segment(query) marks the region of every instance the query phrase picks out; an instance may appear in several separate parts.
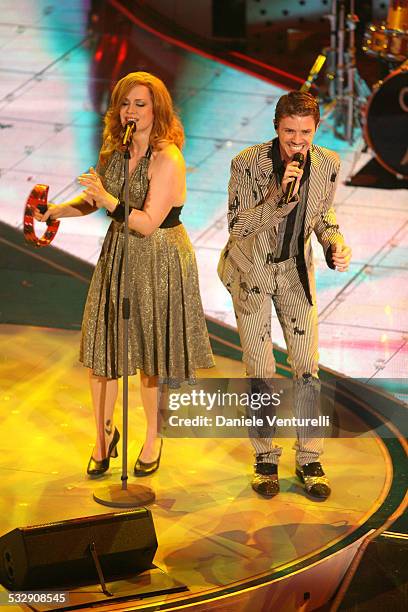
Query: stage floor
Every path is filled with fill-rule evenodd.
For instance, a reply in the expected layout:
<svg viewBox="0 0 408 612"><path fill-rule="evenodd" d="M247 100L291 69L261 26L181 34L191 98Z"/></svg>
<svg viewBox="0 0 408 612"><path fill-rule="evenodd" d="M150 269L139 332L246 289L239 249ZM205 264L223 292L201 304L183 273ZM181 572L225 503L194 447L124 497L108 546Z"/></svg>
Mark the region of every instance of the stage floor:
<svg viewBox="0 0 408 612"><path fill-rule="evenodd" d="M156 494L156 501L151 507L159 544L155 563L174 579L186 585L191 593L202 593L280 569L312 557L344 539L369 519L385 499L393 476L389 458L381 440L369 432L365 437L328 439L325 443L324 463L334 489L331 496L324 504L308 499L293 473L294 452L290 449L293 441L283 440L284 451L280 469L281 493L271 500L260 498L250 487L253 459L250 442L246 439L165 439L160 470L142 483L152 486ZM93 492L103 485L120 481L120 458L113 461L110 473L99 480L90 480L84 472L93 446L93 419L88 392L86 371L77 361L79 332L24 326L2 325L0 329L0 354L2 358L0 400L2 418L0 439L2 491L0 513L0 534L16 527L100 514L110 510L93 502ZM143 413L139 396L138 378L132 376L130 387L130 434L129 459L131 470L142 443ZM217 367L209 375L220 377L237 376L241 365L217 356ZM121 410L117 406L117 426L121 429ZM130 476L130 482L141 481Z"/></svg>

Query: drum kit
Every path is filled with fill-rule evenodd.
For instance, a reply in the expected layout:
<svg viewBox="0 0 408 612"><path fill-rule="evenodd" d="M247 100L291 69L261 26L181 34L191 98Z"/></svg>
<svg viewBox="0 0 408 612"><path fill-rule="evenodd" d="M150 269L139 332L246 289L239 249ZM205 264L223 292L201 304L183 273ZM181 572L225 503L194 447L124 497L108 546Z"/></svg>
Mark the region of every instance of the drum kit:
<svg viewBox="0 0 408 612"><path fill-rule="evenodd" d="M364 140L360 149L356 154L351 174L363 148L369 147L380 164L399 179L408 179L408 0L390 0L386 22L379 24L370 24L365 30L363 51L378 61L387 76L375 84L371 90L359 74L356 65L355 28L360 19L354 12L355 0L333 0L331 12L328 16L330 23L330 47L322 51L315 63L307 80L300 90L308 91L327 58L328 101L324 106L322 121L326 122L331 115L333 119L332 126L336 135L352 144L355 127L361 127Z"/></svg>
<svg viewBox="0 0 408 612"><path fill-rule="evenodd" d="M373 151L379 163L398 178L403 179L408 179L408 0L390 0L390 4L386 23L380 24L371 24L365 32L363 50L369 55L388 64L389 74L375 85L365 107L362 123L366 143Z"/></svg>
<svg viewBox="0 0 408 612"><path fill-rule="evenodd" d="M363 50L368 54L374 57L383 59L393 63L401 63L408 59L408 0L390 0L390 5L386 22L381 24L370 24L364 35L364 43Z"/></svg>

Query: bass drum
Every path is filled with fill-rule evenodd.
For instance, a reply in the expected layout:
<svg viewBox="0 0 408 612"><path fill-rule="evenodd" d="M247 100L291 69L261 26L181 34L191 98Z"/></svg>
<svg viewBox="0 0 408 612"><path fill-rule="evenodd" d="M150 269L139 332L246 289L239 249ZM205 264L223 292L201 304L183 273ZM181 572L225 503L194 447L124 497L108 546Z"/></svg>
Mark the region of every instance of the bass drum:
<svg viewBox="0 0 408 612"><path fill-rule="evenodd" d="M369 98L363 118L363 128L366 142L373 151L379 163L389 171L399 178L408 179L408 61L398 69L389 74L385 79L374 86L373 92Z"/></svg>

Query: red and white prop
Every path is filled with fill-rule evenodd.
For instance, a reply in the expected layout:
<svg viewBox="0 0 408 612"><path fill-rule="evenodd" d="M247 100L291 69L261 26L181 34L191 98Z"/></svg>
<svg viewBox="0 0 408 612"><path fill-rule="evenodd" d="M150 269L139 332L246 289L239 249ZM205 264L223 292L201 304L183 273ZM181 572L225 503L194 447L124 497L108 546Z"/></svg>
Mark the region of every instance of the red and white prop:
<svg viewBox="0 0 408 612"><path fill-rule="evenodd" d="M47 206L49 186L41 184L36 184L27 199L24 215L24 236L27 241L32 242L35 246L40 247L47 246L51 243L55 236L59 227L60 222L55 220L49 219L45 222L47 223L47 228L41 238L37 236L34 229L34 209L38 209L43 214L47 211Z"/></svg>

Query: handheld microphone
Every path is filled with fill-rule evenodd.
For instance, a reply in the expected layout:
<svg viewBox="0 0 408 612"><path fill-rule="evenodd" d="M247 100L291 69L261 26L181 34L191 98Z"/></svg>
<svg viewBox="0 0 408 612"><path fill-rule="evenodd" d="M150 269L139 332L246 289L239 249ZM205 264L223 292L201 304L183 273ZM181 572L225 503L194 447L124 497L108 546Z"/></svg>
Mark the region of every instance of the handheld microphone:
<svg viewBox="0 0 408 612"><path fill-rule="evenodd" d="M291 200L296 183L297 179L293 179L287 186L284 196L284 203L286 204ZM304 155L301 153L295 153L293 160L294 161L299 163L299 167L301 168L304 162Z"/></svg>
<svg viewBox="0 0 408 612"><path fill-rule="evenodd" d="M126 123L125 130L122 141L122 150L124 150L128 149L131 143L133 135L136 130L136 125L135 121L131 120Z"/></svg>

